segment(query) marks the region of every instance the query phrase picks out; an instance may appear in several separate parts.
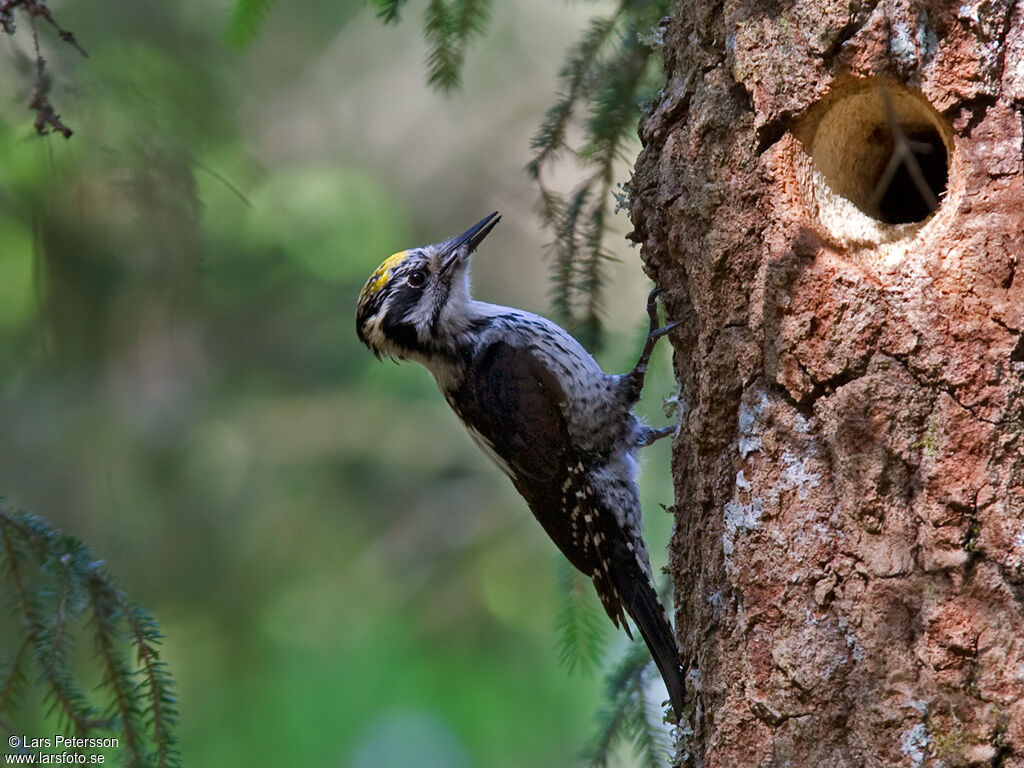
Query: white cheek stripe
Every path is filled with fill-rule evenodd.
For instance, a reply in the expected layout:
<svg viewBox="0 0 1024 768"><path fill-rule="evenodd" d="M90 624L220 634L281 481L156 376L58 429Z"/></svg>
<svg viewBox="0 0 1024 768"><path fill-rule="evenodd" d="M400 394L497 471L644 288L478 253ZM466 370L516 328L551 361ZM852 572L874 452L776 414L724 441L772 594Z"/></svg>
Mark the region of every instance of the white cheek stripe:
<svg viewBox="0 0 1024 768"><path fill-rule="evenodd" d="M372 346L377 349L381 349L384 345L386 340L383 332L381 326L386 309L386 305L365 325L365 332L366 338L370 341Z"/></svg>

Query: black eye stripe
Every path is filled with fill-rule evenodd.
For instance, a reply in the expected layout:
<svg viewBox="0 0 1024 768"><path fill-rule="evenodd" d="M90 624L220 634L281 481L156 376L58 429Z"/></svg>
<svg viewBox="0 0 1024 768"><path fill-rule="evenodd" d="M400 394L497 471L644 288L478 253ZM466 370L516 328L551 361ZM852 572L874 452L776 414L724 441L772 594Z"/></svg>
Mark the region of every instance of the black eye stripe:
<svg viewBox="0 0 1024 768"><path fill-rule="evenodd" d="M412 290L410 286L401 286L395 290L389 303L387 314L392 322L396 322L405 317L406 314L415 307L421 296L420 292L416 290Z"/></svg>

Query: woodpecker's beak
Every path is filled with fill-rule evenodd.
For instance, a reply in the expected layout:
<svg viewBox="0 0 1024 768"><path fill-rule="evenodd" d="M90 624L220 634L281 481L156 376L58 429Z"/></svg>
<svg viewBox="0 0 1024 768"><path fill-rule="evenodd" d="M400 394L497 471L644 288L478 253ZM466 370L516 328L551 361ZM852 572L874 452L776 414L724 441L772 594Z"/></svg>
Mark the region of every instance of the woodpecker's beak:
<svg viewBox="0 0 1024 768"><path fill-rule="evenodd" d="M473 252L500 220L499 212L493 212L481 220L463 233L449 240L442 244L440 253L442 261L440 272L444 274L450 271L454 265Z"/></svg>

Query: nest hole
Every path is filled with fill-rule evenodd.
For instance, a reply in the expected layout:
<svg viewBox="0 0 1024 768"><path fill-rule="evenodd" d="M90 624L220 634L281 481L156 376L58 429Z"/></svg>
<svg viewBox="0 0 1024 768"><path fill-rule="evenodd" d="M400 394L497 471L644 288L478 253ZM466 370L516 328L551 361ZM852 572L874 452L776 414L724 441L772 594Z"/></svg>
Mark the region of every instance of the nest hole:
<svg viewBox="0 0 1024 768"><path fill-rule="evenodd" d="M941 135L933 128L910 130L903 126L904 139L909 146L906 159L897 158L898 165L890 180L883 177L886 169L881 169L875 182L878 197L877 212L879 219L888 224L901 224L923 221L937 208L947 189L948 177L948 161ZM896 142L890 133L887 144L894 147Z"/></svg>
<svg viewBox="0 0 1024 768"><path fill-rule="evenodd" d="M929 219L945 200L950 183L953 144L951 127L920 93L895 83L879 81L859 81L856 86L826 98L812 113L800 132L801 142L811 162L811 192L819 220L838 239L865 243L890 241L910 233L919 224Z"/></svg>
<svg viewBox="0 0 1024 768"><path fill-rule="evenodd" d="M1010 360L1013 362L1024 362L1024 334L1019 336L1014 349L1011 353Z"/></svg>

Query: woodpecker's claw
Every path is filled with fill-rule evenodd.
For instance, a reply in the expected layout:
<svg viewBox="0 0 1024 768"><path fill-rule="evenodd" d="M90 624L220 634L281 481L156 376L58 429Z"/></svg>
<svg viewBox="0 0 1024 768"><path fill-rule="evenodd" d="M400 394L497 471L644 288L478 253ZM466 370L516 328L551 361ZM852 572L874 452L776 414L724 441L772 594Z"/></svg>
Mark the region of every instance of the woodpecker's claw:
<svg viewBox="0 0 1024 768"><path fill-rule="evenodd" d="M649 332L642 352L634 368L624 378L627 397L630 405L636 402L639 398L648 368L648 364L657 340L680 325L682 321L677 321L661 326L657 305L657 298L662 292L661 287L655 287L649 294L647 302L647 310L650 321Z"/></svg>
<svg viewBox="0 0 1024 768"><path fill-rule="evenodd" d="M670 425L659 428L648 428L640 442L638 447L646 447L661 439L675 434L677 427L676 425Z"/></svg>
<svg viewBox="0 0 1024 768"><path fill-rule="evenodd" d="M649 338L653 337L655 340L669 333L676 328L682 325L682 321L674 321L666 325L652 329L649 334Z"/></svg>
<svg viewBox="0 0 1024 768"><path fill-rule="evenodd" d="M660 323L658 315L657 304L657 299L664 290L660 287L655 287L649 294L647 302L647 312L650 319L650 331L652 332L658 328Z"/></svg>

